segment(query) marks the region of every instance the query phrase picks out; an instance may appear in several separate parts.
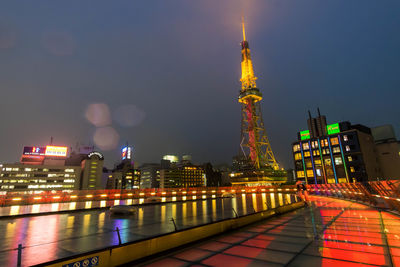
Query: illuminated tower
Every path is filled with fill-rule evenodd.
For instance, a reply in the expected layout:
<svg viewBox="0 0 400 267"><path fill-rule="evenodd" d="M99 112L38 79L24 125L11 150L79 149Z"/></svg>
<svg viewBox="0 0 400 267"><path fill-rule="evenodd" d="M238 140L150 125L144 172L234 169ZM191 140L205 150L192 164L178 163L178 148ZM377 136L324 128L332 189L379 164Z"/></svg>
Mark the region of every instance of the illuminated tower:
<svg viewBox="0 0 400 267"><path fill-rule="evenodd" d="M243 40L241 43L242 51L242 59L241 63L242 75L240 80L242 84L242 87L239 94L238 101L242 104L241 129L241 149L246 159L252 167L253 169L258 170L264 169L267 167L271 167L276 170L279 168L273 153L268 139L266 133L262 117L260 102L262 99L262 94L256 85L256 79L253 69L249 46L245 36L245 30L244 23L242 20Z"/></svg>

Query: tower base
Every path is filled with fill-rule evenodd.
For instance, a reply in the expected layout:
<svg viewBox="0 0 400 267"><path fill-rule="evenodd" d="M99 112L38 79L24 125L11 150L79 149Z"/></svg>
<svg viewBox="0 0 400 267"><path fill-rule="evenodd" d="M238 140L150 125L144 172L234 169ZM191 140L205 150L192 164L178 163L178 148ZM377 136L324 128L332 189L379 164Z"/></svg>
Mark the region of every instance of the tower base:
<svg viewBox="0 0 400 267"><path fill-rule="evenodd" d="M263 186L275 184L285 183L287 180L287 172L283 170L275 170L271 167L266 167L259 170L249 170L232 172L230 175L230 181L232 185L251 186Z"/></svg>

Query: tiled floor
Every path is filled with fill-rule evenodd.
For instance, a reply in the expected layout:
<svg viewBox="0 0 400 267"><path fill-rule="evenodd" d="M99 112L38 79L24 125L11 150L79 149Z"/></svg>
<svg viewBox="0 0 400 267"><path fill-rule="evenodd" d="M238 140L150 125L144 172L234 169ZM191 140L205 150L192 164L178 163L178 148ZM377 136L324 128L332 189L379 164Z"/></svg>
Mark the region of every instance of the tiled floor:
<svg viewBox="0 0 400 267"><path fill-rule="evenodd" d="M381 212L364 205L342 200L313 196L311 206L243 228L237 231L202 242L142 264L142 266L162 267L175 266L222 266L226 267L243 266L338 266L342 267L353 266L400 266L400 218L389 213Z"/></svg>

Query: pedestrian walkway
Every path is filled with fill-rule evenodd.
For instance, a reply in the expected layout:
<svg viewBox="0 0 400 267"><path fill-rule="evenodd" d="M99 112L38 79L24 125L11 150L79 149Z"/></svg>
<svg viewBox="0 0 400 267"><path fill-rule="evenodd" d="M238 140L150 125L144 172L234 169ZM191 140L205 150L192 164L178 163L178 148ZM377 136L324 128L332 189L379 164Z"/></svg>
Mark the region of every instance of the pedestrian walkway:
<svg viewBox="0 0 400 267"><path fill-rule="evenodd" d="M140 266L164 267L173 266L223 266L227 267L246 266L339 266L343 267L352 266L400 266L400 217L391 214L386 212L382 212L365 205L337 199L317 196L311 196L312 205L287 214L267 220L227 234L202 242L141 264Z"/></svg>

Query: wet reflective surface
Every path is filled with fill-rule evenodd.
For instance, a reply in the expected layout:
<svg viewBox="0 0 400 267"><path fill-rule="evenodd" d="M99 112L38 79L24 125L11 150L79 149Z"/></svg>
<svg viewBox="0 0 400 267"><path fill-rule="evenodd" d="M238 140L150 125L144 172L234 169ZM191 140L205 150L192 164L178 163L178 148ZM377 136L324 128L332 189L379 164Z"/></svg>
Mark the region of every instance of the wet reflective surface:
<svg viewBox="0 0 400 267"><path fill-rule="evenodd" d="M213 238L167 256L140 264L144 266L189 266L193 265L202 266L310 266L400 266L400 218L387 212L381 212L364 205L347 201L323 197L312 196L312 205L293 212L261 222L231 233Z"/></svg>
<svg viewBox="0 0 400 267"><path fill-rule="evenodd" d="M0 250L0 266L16 266L17 258L17 244L23 244L22 259L23 266L33 265L84 252L119 244L118 236L115 230L118 226L120 230L122 243L150 237L174 231L174 226L171 220L173 217L178 229L182 229L224 219L247 214L276 207L280 204L288 203L295 201L295 197L291 195L262 193L263 194L239 194L234 198L201 199L193 201L148 205L140 207L136 215L130 216L111 216L108 210L97 210L77 211L68 213L22 217L13 219L7 218L0 219L0 231L1 235Z"/></svg>

